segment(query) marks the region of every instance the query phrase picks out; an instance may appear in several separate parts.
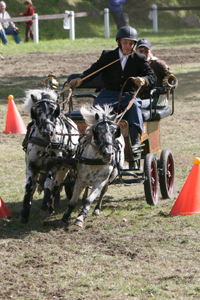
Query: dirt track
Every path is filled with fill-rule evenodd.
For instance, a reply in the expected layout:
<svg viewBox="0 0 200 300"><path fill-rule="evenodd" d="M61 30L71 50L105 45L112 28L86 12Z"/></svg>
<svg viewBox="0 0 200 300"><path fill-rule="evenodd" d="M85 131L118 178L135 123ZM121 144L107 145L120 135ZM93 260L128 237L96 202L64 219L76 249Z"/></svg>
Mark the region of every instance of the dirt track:
<svg viewBox="0 0 200 300"><path fill-rule="evenodd" d="M198 256L200 247L199 238L200 229L199 222L199 215L169 217L168 213L174 200L161 200L159 206L151 208L145 204L143 188L139 186L131 187L110 187L105 198L101 216L97 219L89 215L84 229L74 228L73 223L81 207L77 207L68 228L59 223L68 202L63 198L55 213L46 224L38 218L41 202L38 196L33 202L29 224L22 226L18 220L21 209L24 190L23 183L25 175L20 173L24 165L24 157L16 151L21 152L22 136L6 135L2 134L2 149L6 142L6 151L1 150L2 156L1 166L6 164L5 171L1 171L1 181L5 186L6 192L1 196L15 217L10 220L0 220L0 253L1 257L0 266L1 270L0 279L0 299L4 300L11 299L19 300L24 299L86 300L108 299L117 300L180 299L184 300L193 299L199 299L200 295L199 285L200 281L200 264ZM188 82L194 74L189 72L179 76L180 88L177 92L175 115L162 121L161 141L164 146L172 149L175 157L176 167L176 191L175 196L177 196L189 173L193 157L199 155L199 112L198 84L189 86L193 94L188 93ZM24 89L39 85L43 82L44 77L52 70L61 82L71 73L81 72L97 59L100 53L79 54L69 53L38 53L28 53L25 58L9 55L1 65L0 83L6 84L8 93L12 87L19 87L19 96L23 93ZM177 53L182 64L200 62L200 49L182 50ZM166 61L169 67L179 63L179 59L173 50L168 51L158 50L153 54ZM16 191L12 185L13 177L17 180L19 186ZM185 97L178 96L178 91L185 92ZM10 156L5 163L6 155ZM1 132L5 128L3 123ZM6 110L1 115L6 115ZM200 77L196 75L195 80Z"/></svg>
<svg viewBox="0 0 200 300"><path fill-rule="evenodd" d="M10 56L6 57L3 64L1 64L1 73L0 77L4 78L7 77L27 77L31 76L44 77L51 71L53 71L57 77L66 76L72 73L76 73L81 72L90 66L100 55L100 51L97 53L92 52L87 54L83 53L79 54L75 53L54 53L32 52L28 53L23 59L18 56ZM194 62L200 62L200 48L192 48L188 54L188 50L182 50L176 51L172 49L160 50L153 50L154 55L166 61L166 63L170 66L174 64L180 63L184 64Z"/></svg>

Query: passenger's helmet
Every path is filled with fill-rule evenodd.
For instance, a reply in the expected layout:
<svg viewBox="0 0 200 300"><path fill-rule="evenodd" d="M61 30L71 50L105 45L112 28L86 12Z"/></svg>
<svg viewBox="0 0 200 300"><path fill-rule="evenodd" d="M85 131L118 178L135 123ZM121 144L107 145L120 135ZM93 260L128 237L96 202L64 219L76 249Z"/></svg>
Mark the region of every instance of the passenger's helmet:
<svg viewBox="0 0 200 300"><path fill-rule="evenodd" d="M131 40L137 42L138 38L138 34L136 29L132 27L128 26L124 26L120 28L117 33L116 37L116 41L117 41L121 39L126 39Z"/></svg>

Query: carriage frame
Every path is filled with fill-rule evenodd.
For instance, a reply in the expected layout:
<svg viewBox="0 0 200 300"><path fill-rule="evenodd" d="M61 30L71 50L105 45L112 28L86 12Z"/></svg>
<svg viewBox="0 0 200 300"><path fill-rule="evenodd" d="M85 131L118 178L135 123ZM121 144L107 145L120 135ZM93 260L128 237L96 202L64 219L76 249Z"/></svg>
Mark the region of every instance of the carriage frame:
<svg viewBox="0 0 200 300"><path fill-rule="evenodd" d="M143 123L143 132L141 138L141 146L136 155L132 153L131 146L131 142L129 132L129 125L127 121L122 119L120 122L121 131L125 141L125 164L123 170L119 170L119 176L111 183L114 184L122 183L126 185L139 184L144 184L144 189L146 201L149 205L157 205L159 200L159 184L161 193L163 199L172 198L173 196L175 180L175 173L174 158L171 150L167 148L161 150L160 145L160 124L161 120L172 115L174 112L174 85L170 85L161 88L156 86L151 92L149 102L147 104L147 100L143 101L142 109ZM98 96L95 93L99 92L103 87L103 83L101 78L101 73L91 81L84 84L77 88L76 93L72 94L69 113L65 114L76 123L81 134L83 135L87 126L79 110L73 110L73 98L78 98L82 99L87 98L94 99ZM168 106L157 106L158 99L160 94L167 94L171 101L170 107ZM80 76L80 74L71 74L62 86L64 91L70 80ZM80 91L87 89L93 92L85 93ZM62 184L67 185L66 191L69 186L66 181ZM63 102L65 99L66 95L63 91ZM72 186L74 181L70 179ZM144 161L142 167L142 160Z"/></svg>

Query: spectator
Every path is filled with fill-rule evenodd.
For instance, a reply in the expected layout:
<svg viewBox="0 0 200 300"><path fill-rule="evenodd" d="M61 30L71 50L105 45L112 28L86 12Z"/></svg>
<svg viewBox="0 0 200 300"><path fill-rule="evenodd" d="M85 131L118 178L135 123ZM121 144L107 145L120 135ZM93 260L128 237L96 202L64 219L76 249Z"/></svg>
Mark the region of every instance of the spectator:
<svg viewBox="0 0 200 300"><path fill-rule="evenodd" d="M129 26L124 26L118 30L116 37L118 47L114 50L108 51L103 50L101 57L88 69L81 74L81 78L72 79L69 83L70 88L81 86L82 81L81 79L95 72L104 67L105 67L102 71L102 78L104 82L104 87L95 100L93 104L94 106L98 104L102 106L106 104L113 106L114 110L118 113L118 102L121 88L129 77L134 77L134 79L127 81L121 96L120 107L120 111L124 111L133 97L134 93L138 88L138 86L146 85L151 86L155 84L156 80L156 76L146 60L146 56L133 52L133 49L137 41L138 35L136 30ZM129 122L130 135L132 144L133 154L140 143L142 130L143 130L143 120L141 110L142 101L137 97L136 97L131 107L125 114L123 118ZM92 76L88 77L83 83L90 81L100 73L97 73ZM122 59L112 64L111 63L113 62L120 58ZM123 56L130 54L130 56L126 57Z"/></svg>
<svg viewBox="0 0 200 300"><path fill-rule="evenodd" d="M123 2L124 4L126 0L109 0L110 10L114 20L117 26L118 31L121 27L128 25L126 23L125 17L123 13Z"/></svg>
<svg viewBox="0 0 200 300"><path fill-rule="evenodd" d="M140 39L137 44L136 48L136 52L143 54L146 56L147 61L152 69L153 69L157 77L156 87L162 87L163 85L163 80L169 71L169 69L165 61L161 60L153 55L151 51L151 42L147 39ZM142 87L138 94L138 95L142 100L149 99L150 95L150 88L145 86L146 87ZM168 102L166 94L161 94L158 101L157 105L164 106L168 105Z"/></svg>
<svg viewBox="0 0 200 300"><path fill-rule="evenodd" d="M33 41L33 20L28 20L30 21L26 21L26 29L25 38L25 42L28 42L30 36ZM20 13L21 16L33 16L33 15L35 12L32 6L32 1L30 0L26 0L24 3L24 4L26 7L27 8L26 13Z"/></svg>
<svg viewBox="0 0 200 300"><path fill-rule="evenodd" d="M18 34L18 29L13 22L11 22L5 21L4 23L0 23L0 36L2 40L3 44L8 45L7 38L6 40L6 35L13 35L14 39L17 44L20 44L21 42L20 38ZM6 3L3 1L1 1L0 4L0 19L10 19L10 15L8 13L5 9L6 9Z"/></svg>

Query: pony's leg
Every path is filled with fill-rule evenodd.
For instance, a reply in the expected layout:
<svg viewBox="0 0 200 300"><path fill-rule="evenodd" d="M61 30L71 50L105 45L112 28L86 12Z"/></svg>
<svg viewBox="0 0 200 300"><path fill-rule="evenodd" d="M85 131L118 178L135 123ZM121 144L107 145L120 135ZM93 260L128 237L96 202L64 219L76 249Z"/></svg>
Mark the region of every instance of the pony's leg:
<svg viewBox="0 0 200 300"><path fill-rule="evenodd" d="M84 204L85 201L88 196L89 187L86 187L82 198L82 203Z"/></svg>
<svg viewBox="0 0 200 300"><path fill-rule="evenodd" d="M100 214L102 203L103 197L106 192L107 192L108 188L108 185L110 184L106 184L103 188L99 197L98 203L97 204L93 212L93 215L97 216L101 215Z"/></svg>
<svg viewBox="0 0 200 300"><path fill-rule="evenodd" d="M26 175L27 181L26 180L25 193L21 212L20 221L22 223L27 223L30 214L31 202L33 198L33 194L34 194L36 188L37 174L32 170L31 170L30 166L27 167Z"/></svg>
<svg viewBox="0 0 200 300"><path fill-rule="evenodd" d="M98 196L101 192L107 182L99 182L95 184L94 184L91 191L90 195L86 198L84 205L81 212L80 213L75 222L75 225L78 225L79 227L83 227L84 220L86 217L93 202Z"/></svg>
<svg viewBox="0 0 200 300"><path fill-rule="evenodd" d="M53 211L54 204L54 200L56 196L57 192L59 192L60 185L66 174L67 170L68 169L63 168L62 170L58 171L59 170L55 167L48 172L46 182L45 180L44 187L44 196L42 202L40 214L40 216L44 217L48 217Z"/></svg>
<svg viewBox="0 0 200 300"><path fill-rule="evenodd" d="M78 199L85 186L77 179L75 183L74 190L72 197L68 205L68 207L63 216L62 221L66 223L67 223L70 216L72 212L76 206Z"/></svg>
<svg viewBox="0 0 200 300"><path fill-rule="evenodd" d="M66 177L69 170L69 169L65 167L62 167L57 171L56 176L53 185L52 193L52 197L53 201L52 206L58 205L60 201L60 193L62 189L62 187L61 185L63 181Z"/></svg>

